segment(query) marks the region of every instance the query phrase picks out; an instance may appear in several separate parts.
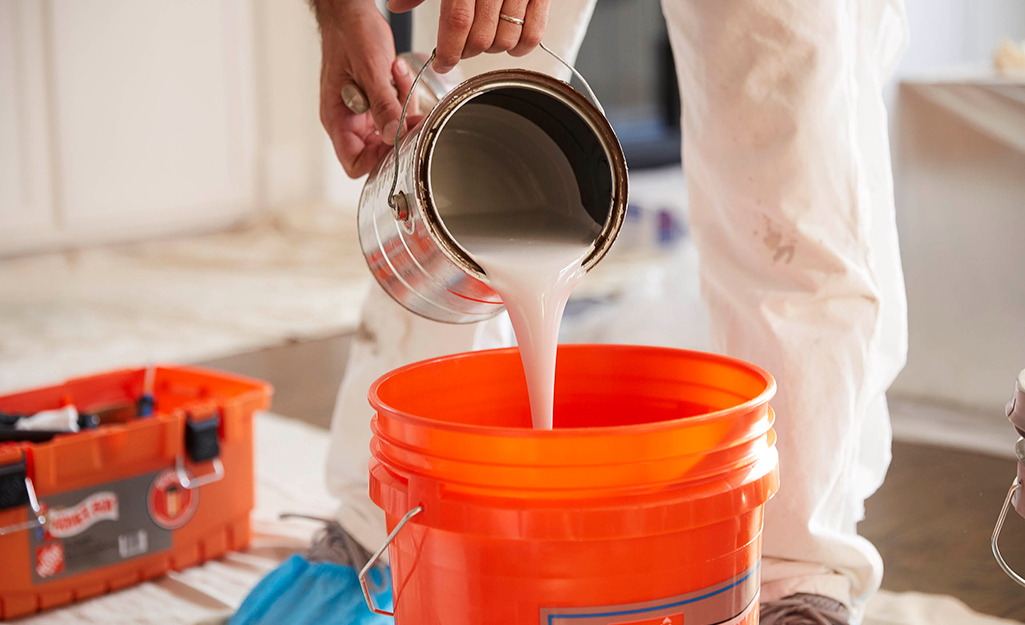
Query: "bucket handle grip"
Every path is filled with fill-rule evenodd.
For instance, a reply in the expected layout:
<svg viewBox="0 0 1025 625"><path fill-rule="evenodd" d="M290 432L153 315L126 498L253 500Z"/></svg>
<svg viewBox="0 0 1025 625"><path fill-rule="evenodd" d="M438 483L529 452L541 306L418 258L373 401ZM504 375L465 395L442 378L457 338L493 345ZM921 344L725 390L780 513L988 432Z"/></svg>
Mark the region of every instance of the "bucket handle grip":
<svg viewBox="0 0 1025 625"><path fill-rule="evenodd" d="M399 175L398 147L409 104L423 74L436 57L436 47L428 59L421 68L411 86L404 103L396 131L394 146L396 150L394 161L393 179L388 197L388 203L391 208L396 219L403 222L409 219L410 211L403 193L395 194ZM541 41L538 46L567 68L582 84L588 97L604 117L605 112L600 102L587 81L578 70Z"/></svg>
<svg viewBox="0 0 1025 625"><path fill-rule="evenodd" d="M395 527L388 535L384 543L373 555L360 572L358 578L367 605L371 612L380 615L393 617L395 613L377 608L370 593L366 580L368 573L372 569L388 547L407 522L417 515L424 511L422 506L417 506L411 510L397 523Z"/></svg>

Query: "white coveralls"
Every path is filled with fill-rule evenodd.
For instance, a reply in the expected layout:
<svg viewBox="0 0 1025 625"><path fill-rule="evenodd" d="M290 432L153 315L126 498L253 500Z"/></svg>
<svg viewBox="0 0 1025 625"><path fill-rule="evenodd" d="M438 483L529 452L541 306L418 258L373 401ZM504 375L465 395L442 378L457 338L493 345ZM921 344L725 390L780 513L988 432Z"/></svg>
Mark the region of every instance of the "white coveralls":
<svg viewBox="0 0 1025 625"><path fill-rule="evenodd" d="M865 499L881 485L890 459L890 432L885 391L904 364L906 351L906 302L897 241L886 115L881 90L906 45L906 23L901 0L662 0L679 78L682 105L683 161L688 183L691 231L700 257L701 292L708 308L713 349L757 364L776 376L779 391L774 401L782 488L766 509L763 545L762 601L804 591L830 596L853 608L856 623L864 602L879 586L883 566L876 548L855 533ZM374 550L385 540L384 516L368 498L367 471L371 411L366 398L369 383L387 371L410 362L449 353L509 345L513 338L505 315L474 327L432 323L405 311L375 285L366 305L335 410L328 485L342 500L341 522L367 549ZM569 60L576 58L595 0L553 0L545 42ZM460 63L466 76L501 67L526 67L564 76L564 69L539 49L523 59L488 54ZM414 50L430 51L436 38L439 0L428 0L415 14Z"/></svg>

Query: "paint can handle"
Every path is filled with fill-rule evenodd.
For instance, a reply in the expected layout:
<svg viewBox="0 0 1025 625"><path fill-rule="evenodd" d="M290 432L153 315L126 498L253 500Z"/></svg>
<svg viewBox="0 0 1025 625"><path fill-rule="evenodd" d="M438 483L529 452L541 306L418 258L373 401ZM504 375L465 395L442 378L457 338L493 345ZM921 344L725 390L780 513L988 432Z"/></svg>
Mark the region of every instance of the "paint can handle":
<svg viewBox="0 0 1025 625"><path fill-rule="evenodd" d="M396 219L405 222L409 217L408 205L403 194L396 195L396 190L399 173L399 159L398 148L402 130L406 117L408 108L417 87L424 73L436 57L436 47L417 74L415 79L410 88L404 103L396 131L394 146L395 151L394 162L393 178L388 198L388 203L391 208ZM406 214L402 214L404 208Z"/></svg>
<svg viewBox="0 0 1025 625"><path fill-rule="evenodd" d="M600 102L587 81L579 71L542 42L538 46L571 71L572 74L580 81L584 88L588 97L604 117L606 113Z"/></svg>

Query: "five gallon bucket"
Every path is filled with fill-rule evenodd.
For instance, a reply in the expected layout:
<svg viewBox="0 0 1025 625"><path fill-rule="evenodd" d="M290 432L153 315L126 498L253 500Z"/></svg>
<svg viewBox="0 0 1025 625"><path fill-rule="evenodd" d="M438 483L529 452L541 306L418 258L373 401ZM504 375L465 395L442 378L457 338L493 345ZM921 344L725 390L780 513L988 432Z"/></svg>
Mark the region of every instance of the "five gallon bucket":
<svg viewBox="0 0 1025 625"><path fill-rule="evenodd" d="M655 347L575 345L560 347L556 383L554 431L533 431L522 365L516 349L461 354L410 365L386 375L374 384L369 395L374 409L370 496L386 513L390 532L413 511L389 544L396 622L400 625L609 625L756 624L763 505L778 489L778 463L769 401L776 388L770 374L744 362L716 355Z"/></svg>

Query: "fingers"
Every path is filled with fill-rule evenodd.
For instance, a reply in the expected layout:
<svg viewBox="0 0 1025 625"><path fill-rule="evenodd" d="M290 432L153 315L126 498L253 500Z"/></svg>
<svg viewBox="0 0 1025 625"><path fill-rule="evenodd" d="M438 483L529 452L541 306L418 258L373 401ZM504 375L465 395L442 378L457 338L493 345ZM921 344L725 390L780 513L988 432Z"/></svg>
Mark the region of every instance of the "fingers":
<svg viewBox="0 0 1025 625"><path fill-rule="evenodd" d="M434 70L443 74L454 68L461 57L470 31L473 25L475 13L475 5L474 0L443 0L441 11L436 57L434 63Z"/></svg>
<svg viewBox="0 0 1025 625"><path fill-rule="evenodd" d="M321 114L322 122L330 137L337 157L349 177L356 178L367 174L389 149L395 138L395 125L390 128L390 137L376 132L373 122L368 114L356 114L345 105L340 96L341 91L331 87L324 88L322 95ZM389 84L393 98L403 103L412 86L415 75L406 63L398 59L392 64L391 73L395 83L394 88ZM409 106L404 131L414 126L422 117L415 114L417 102L415 92ZM355 84L350 79L345 78L345 85Z"/></svg>
<svg viewBox="0 0 1025 625"><path fill-rule="evenodd" d="M390 147L381 142L379 137L375 136L370 140L365 142L354 134L346 134L339 137L337 141L332 141L336 155L347 175L351 178L358 178L367 174L383 157Z"/></svg>
<svg viewBox="0 0 1025 625"><path fill-rule="evenodd" d="M340 95L332 95L338 90L325 88L322 92L321 111L321 121L331 141L338 159L349 177L355 178L365 174L388 148L376 133L368 114L356 114L349 110L341 100Z"/></svg>
<svg viewBox="0 0 1025 625"><path fill-rule="evenodd" d="M392 83L392 67L387 65L378 68L373 60L364 59L364 64L356 68L356 82L363 88L370 105L370 112L376 126L380 131L384 142L390 145L394 142L401 112L401 107L395 87Z"/></svg>
<svg viewBox="0 0 1025 625"><path fill-rule="evenodd" d="M499 14L502 9L503 4L502 0L476 0L475 12L472 26L470 30L460 58L470 58L490 49L495 41L496 33L499 26Z"/></svg>
<svg viewBox="0 0 1025 625"><path fill-rule="evenodd" d="M394 13L401 13L411 10L424 2L424 0L389 0L387 3L387 9Z"/></svg>
<svg viewBox="0 0 1025 625"><path fill-rule="evenodd" d="M513 56L523 56L532 51L541 43L547 24L550 0L530 0L528 4L521 33L518 42L514 48L508 52Z"/></svg>
<svg viewBox="0 0 1025 625"><path fill-rule="evenodd" d="M524 26L500 19L498 23L493 43L487 51L489 53L498 53L512 50L518 44ZM499 13L515 18L523 19L526 13L529 0L506 0Z"/></svg>

